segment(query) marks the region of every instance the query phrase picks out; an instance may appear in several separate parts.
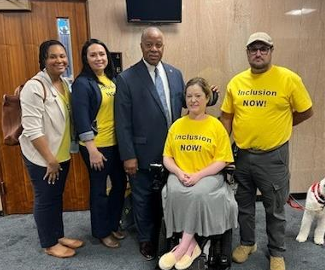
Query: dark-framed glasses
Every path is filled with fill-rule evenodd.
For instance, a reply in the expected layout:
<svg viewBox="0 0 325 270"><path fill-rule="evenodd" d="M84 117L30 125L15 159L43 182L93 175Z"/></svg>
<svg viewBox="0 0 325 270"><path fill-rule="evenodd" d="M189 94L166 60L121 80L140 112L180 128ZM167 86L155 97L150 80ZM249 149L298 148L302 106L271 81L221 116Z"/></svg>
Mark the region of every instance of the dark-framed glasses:
<svg viewBox="0 0 325 270"><path fill-rule="evenodd" d="M247 47L248 52L252 55L256 55L259 50L260 52L260 54L263 55L267 55L273 46L270 47L268 46L257 47L253 46L251 47Z"/></svg>

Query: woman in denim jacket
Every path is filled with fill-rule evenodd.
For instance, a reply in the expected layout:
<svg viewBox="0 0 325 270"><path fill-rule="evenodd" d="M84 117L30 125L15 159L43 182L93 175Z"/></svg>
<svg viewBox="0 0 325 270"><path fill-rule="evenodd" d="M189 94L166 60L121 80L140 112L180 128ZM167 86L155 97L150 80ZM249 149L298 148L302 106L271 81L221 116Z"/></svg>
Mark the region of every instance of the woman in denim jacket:
<svg viewBox="0 0 325 270"><path fill-rule="evenodd" d="M72 85L72 104L75 127L80 140L80 151L84 161L88 169L90 181L90 206L92 233L94 237L99 239L106 246L112 248L118 248L120 245L119 241L126 236L118 230L119 223L121 216L124 199L124 194L126 186L126 176L124 172L122 163L119 155L115 133L114 114L114 98L116 89L114 81L115 73L113 63L109 51L104 43L96 39L91 39L83 45L82 52L82 59L83 67L81 72ZM112 187L107 195L107 183L109 179Z"/></svg>

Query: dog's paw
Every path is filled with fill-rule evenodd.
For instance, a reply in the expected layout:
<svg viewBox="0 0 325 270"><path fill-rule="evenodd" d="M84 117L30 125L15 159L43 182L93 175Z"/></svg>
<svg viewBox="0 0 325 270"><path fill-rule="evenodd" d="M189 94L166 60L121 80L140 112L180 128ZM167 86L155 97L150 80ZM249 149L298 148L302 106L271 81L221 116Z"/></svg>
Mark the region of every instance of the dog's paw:
<svg viewBox="0 0 325 270"><path fill-rule="evenodd" d="M305 242L307 240L307 236L305 236L300 234L296 237L296 241L301 242Z"/></svg>
<svg viewBox="0 0 325 270"><path fill-rule="evenodd" d="M324 238L323 237L321 238L316 238L315 236L314 241L314 243L318 245L324 245Z"/></svg>

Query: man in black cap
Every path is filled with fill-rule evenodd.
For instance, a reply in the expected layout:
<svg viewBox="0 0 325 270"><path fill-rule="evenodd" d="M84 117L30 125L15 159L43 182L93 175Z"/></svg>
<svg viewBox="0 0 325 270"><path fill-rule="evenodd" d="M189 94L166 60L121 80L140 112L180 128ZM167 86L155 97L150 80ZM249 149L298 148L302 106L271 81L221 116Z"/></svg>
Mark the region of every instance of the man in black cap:
<svg viewBox="0 0 325 270"><path fill-rule="evenodd" d="M233 132L234 140L239 149L236 164L235 176L238 182L238 189L236 194L239 210L240 238L241 243L233 252L233 260L238 263L242 263L246 261L249 255L255 252L257 248L255 240L255 204L257 187L260 191L266 215L266 228L268 239L268 247L270 255L270 270L285 270L284 256L285 244L285 227L286 223L284 206L289 194L289 151L288 142L292 133L292 126L296 125L311 117L313 113L312 108L312 102L306 89L300 77L288 69L271 64L272 54L274 50L272 38L265 32L257 32L250 36L246 45L246 51L250 68L235 76L228 84L225 98L223 102L221 120L229 133Z"/></svg>

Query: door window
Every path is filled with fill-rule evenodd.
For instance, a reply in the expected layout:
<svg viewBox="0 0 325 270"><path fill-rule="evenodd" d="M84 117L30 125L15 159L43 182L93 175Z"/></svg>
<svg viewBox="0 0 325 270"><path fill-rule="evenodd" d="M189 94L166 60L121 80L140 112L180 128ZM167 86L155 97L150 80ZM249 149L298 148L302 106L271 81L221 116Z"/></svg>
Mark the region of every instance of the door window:
<svg viewBox="0 0 325 270"><path fill-rule="evenodd" d="M69 59L69 65L67 69L63 75L63 77L65 77L71 82L72 82L74 78L73 71L73 64L72 53L71 38L70 27L70 23L68 18L57 18L57 22L58 38L60 42L64 45L67 51L68 61Z"/></svg>

